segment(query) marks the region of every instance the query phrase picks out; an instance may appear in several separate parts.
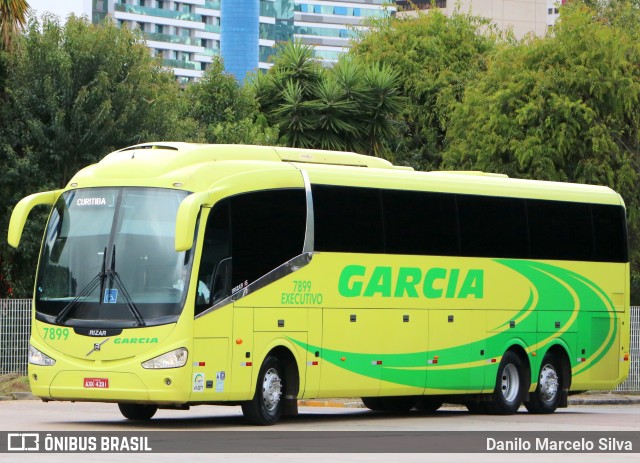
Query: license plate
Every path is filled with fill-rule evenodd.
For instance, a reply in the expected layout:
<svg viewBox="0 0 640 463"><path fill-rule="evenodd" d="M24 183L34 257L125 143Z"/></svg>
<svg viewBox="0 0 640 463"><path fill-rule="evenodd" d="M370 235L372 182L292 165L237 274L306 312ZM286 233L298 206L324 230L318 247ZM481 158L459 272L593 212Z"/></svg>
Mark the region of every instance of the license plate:
<svg viewBox="0 0 640 463"><path fill-rule="evenodd" d="M84 378L84 387L87 388L107 388L109 387L109 383L108 378Z"/></svg>

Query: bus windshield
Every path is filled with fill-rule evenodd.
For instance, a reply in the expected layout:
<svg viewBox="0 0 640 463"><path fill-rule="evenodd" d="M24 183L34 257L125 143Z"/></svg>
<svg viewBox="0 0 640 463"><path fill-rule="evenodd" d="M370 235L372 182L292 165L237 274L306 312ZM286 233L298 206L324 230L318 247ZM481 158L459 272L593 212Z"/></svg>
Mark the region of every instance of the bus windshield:
<svg viewBox="0 0 640 463"><path fill-rule="evenodd" d="M36 317L43 321L71 326L114 328L159 325L176 321L184 304L190 269L190 252L175 252L174 245L177 209L188 193L183 191L154 188L124 188L91 188L66 191L57 201L49 220L42 249L35 296Z"/></svg>

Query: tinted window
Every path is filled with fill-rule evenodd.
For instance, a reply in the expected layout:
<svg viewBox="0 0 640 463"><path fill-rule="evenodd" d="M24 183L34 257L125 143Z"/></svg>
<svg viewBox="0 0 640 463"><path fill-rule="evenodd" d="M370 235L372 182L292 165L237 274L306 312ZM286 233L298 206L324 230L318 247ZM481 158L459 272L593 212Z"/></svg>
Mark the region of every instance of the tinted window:
<svg viewBox="0 0 640 463"><path fill-rule="evenodd" d="M625 212L624 208L620 206L600 205L592 205L592 213L594 226L595 244L595 258L600 261L623 262L628 262L627 247L627 232L625 220Z"/></svg>
<svg viewBox="0 0 640 463"><path fill-rule="evenodd" d="M456 216L455 195L448 194L408 191L382 190L382 196L386 252L392 254L441 255L449 256L458 254L458 230Z"/></svg>
<svg viewBox="0 0 640 463"><path fill-rule="evenodd" d="M383 253L383 245L382 220L381 214L380 195L379 190L375 189L314 185L312 189L314 205L315 237L315 249L319 251L347 252L358 253Z"/></svg>
<svg viewBox="0 0 640 463"><path fill-rule="evenodd" d="M249 284L302 252L304 242L306 223L306 202L304 190L300 189L271 190L239 195L230 199L231 213L233 272L232 287Z"/></svg>
<svg viewBox="0 0 640 463"><path fill-rule="evenodd" d="M582 260L592 260L594 256L593 224L592 226L590 205L580 203L553 201L527 200L527 207L531 244L531 257L537 259Z"/></svg>
<svg viewBox="0 0 640 463"><path fill-rule="evenodd" d="M529 256L525 203L523 199L484 196L458 195L457 200L460 228L460 235L461 255L477 257L496 257L525 258Z"/></svg>
<svg viewBox="0 0 640 463"><path fill-rule="evenodd" d="M315 247L318 251L483 257L500 257L504 258L628 262L626 226L624 208L617 206L488 196L314 185L312 189L314 202L315 226Z"/></svg>
<svg viewBox="0 0 640 463"><path fill-rule="evenodd" d="M215 205L209 214L205 231L201 260L198 275L198 282L195 314L200 313L210 306L230 295L230 276L228 266L223 263L231 257L231 243L229 201L224 200Z"/></svg>

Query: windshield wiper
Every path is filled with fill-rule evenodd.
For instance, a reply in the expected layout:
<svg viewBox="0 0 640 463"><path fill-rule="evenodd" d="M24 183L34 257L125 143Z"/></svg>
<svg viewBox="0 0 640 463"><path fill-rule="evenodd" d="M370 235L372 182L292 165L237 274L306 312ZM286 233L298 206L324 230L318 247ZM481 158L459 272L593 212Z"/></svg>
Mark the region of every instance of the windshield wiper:
<svg viewBox="0 0 640 463"><path fill-rule="evenodd" d="M87 297L100 285L99 300L101 297L102 292L103 294L104 281L106 274L105 270L106 262L105 263L107 249L105 246L103 254L102 268L101 271L66 305L55 318L54 323L59 324L65 320L73 308L82 300Z"/></svg>
<svg viewBox="0 0 640 463"><path fill-rule="evenodd" d="M114 281L121 290L123 294L128 307L130 311L136 320L138 326L144 326L146 325L140 311L135 304L129 294L123 282L115 268L116 248L114 243L113 247L111 263L110 268L105 274L110 278L110 290L112 287Z"/></svg>

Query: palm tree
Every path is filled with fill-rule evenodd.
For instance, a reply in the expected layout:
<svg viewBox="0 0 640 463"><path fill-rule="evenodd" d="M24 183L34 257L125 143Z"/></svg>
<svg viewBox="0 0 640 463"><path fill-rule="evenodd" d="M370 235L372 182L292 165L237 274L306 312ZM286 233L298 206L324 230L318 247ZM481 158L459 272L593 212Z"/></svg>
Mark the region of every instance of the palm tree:
<svg viewBox="0 0 640 463"><path fill-rule="evenodd" d="M11 48L13 35L26 26L27 20L27 14L29 10L29 6L26 0L0 0L0 49L8 50Z"/></svg>

